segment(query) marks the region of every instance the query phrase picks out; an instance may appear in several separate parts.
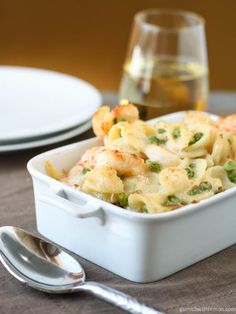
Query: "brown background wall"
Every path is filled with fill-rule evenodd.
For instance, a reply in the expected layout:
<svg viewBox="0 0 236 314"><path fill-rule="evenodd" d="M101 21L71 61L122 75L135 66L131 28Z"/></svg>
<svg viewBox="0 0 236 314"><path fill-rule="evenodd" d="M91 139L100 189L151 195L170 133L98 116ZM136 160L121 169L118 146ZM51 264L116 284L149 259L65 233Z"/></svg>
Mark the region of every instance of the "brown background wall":
<svg viewBox="0 0 236 314"><path fill-rule="evenodd" d="M236 0L97 0L0 0L0 64L12 64L47 68L76 75L94 84L101 89L117 89L120 81L122 65L125 55L133 15L139 10L157 7L165 7L192 10L204 16L207 24L207 33L210 69L210 83L211 89L236 89L235 73L236 69Z"/></svg>

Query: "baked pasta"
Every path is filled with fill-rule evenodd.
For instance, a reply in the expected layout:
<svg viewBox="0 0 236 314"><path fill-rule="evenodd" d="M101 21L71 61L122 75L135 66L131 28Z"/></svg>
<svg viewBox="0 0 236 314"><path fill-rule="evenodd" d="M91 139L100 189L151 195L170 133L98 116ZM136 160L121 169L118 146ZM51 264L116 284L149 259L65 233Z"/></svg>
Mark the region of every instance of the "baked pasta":
<svg viewBox="0 0 236 314"><path fill-rule="evenodd" d="M103 139L104 145L88 149L70 170L59 173L50 162L46 162L46 169L49 175L56 179L84 192L128 210L144 213L160 213L175 210L185 205L199 202L236 185L236 115L213 121L208 114L194 111L186 112L184 119L178 123L169 123L165 121L159 121L152 125L140 120L137 108L131 104L126 105L119 105L112 110L107 106L101 107L93 116L93 129L96 135Z"/></svg>

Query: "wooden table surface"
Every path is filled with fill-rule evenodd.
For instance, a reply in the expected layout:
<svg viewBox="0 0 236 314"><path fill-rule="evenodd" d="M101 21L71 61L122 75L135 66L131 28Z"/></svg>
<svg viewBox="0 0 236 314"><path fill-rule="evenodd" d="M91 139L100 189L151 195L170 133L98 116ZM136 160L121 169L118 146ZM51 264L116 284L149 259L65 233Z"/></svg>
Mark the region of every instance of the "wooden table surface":
<svg viewBox="0 0 236 314"><path fill-rule="evenodd" d="M168 313L192 312L201 310L201 313L217 313L220 308L230 309L232 313L236 313L236 245L221 252L158 282L147 284L136 284L119 277L89 262L79 258L85 269L88 279L105 284L129 294ZM36 291L19 282L14 278L0 264L0 314L7 314L64 314L77 313L84 314L101 313L99 314L112 313L116 314L124 312L89 295L84 294L64 295L50 295ZM26 169L26 163L33 156L48 149L84 139L92 136L91 130L84 134L68 141L53 146L0 155L0 226L7 225L12 225L21 227L36 233L32 184L31 179ZM212 97L209 111L228 113L236 111L236 93L214 93ZM114 94L106 93L106 102L114 102Z"/></svg>

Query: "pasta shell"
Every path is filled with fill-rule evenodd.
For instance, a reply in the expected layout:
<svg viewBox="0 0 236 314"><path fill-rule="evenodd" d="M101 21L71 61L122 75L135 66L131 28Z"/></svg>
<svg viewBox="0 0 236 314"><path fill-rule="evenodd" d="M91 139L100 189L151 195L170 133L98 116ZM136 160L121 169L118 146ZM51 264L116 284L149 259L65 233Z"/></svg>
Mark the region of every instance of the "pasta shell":
<svg viewBox="0 0 236 314"><path fill-rule="evenodd" d="M100 167L93 169L95 170L90 171L86 177L82 186L82 190L88 193L101 193L108 194L119 193L123 192L123 183L121 179L117 176L117 174L116 170L108 166L105 165Z"/></svg>
<svg viewBox="0 0 236 314"><path fill-rule="evenodd" d="M170 211L170 208L162 205L164 201L164 197L159 194L153 193L146 194L142 195L143 194L134 193L129 196L128 201L129 206L131 210L137 211L139 212L143 212L144 205L148 213L159 213L163 212Z"/></svg>
<svg viewBox="0 0 236 314"><path fill-rule="evenodd" d="M166 168L161 171L159 176L160 184L162 188L162 192L165 194L170 195L179 193L189 188L190 184L190 182L187 175L185 170L177 167L168 167L170 168Z"/></svg>
<svg viewBox="0 0 236 314"><path fill-rule="evenodd" d="M216 138L216 140L213 146L212 153L212 158L214 162L214 164L219 164L223 163L228 159L226 158L230 158L230 154L231 148L229 141L230 137L230 134L225 132L226 133L219 132Z"/></svg>
<svg viewBox="0 0 236 314"><path fill-rule="evenodd" d="M155 144L147 144L144 151L146 155L151 161L155 161L160 163L163 167L167 167L176 166L180 164L181 163L181 159L174 153L170 152L169 150L163 147L159 146Z"/></svg>

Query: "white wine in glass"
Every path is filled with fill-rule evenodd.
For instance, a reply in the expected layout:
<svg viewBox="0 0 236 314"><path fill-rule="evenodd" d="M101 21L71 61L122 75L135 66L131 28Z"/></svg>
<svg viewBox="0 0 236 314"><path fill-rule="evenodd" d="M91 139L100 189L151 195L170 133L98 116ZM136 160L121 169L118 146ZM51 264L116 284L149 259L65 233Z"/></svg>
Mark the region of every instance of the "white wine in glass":
<svg viewBox="0 0 236 314"><path fill-rule="evenodd" d="M177 111L194 109L197 110L205 110L207 106L208 90L208 70L204 26L203 19L192 13L179 11L161 10L150 10L139 13L135 16L135 20L129 49L127 59L125 63L123 77L121 83L119 96L121 103L131 102L138 106L142 119L149 119L161 115Z"/></svg>

